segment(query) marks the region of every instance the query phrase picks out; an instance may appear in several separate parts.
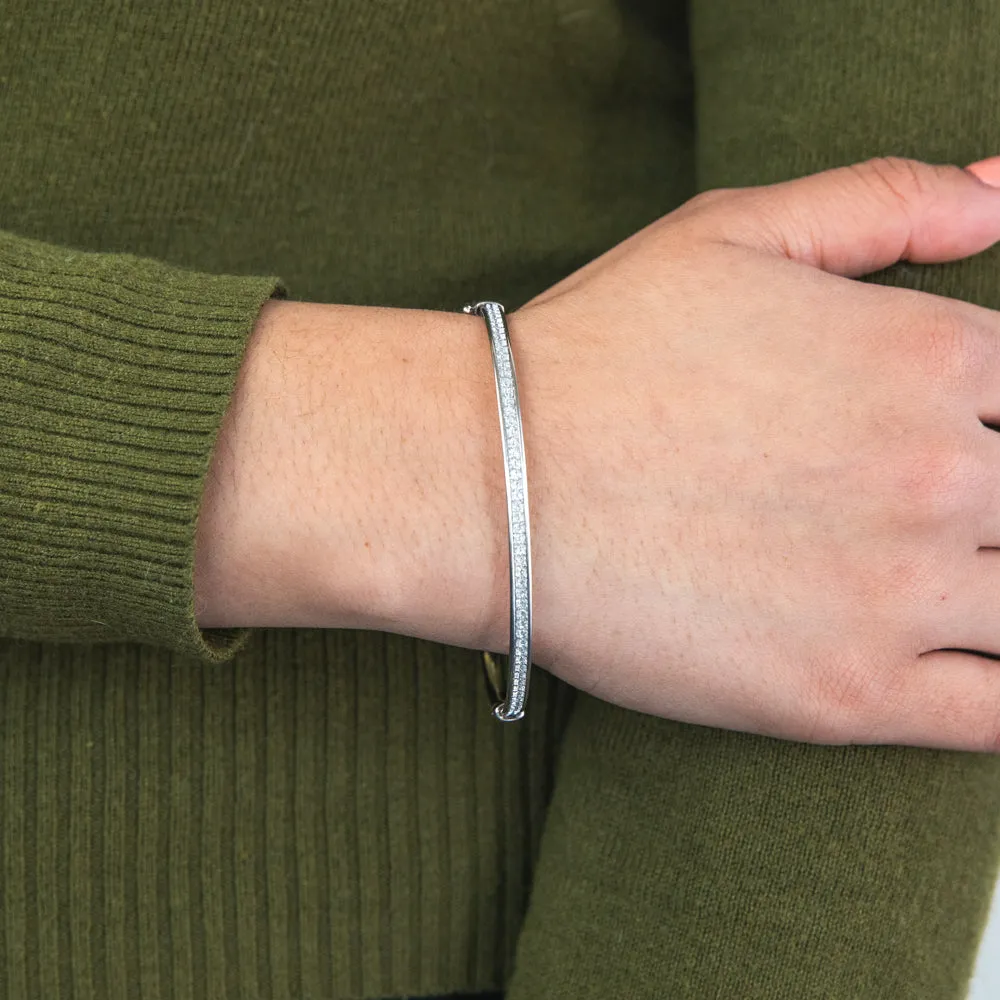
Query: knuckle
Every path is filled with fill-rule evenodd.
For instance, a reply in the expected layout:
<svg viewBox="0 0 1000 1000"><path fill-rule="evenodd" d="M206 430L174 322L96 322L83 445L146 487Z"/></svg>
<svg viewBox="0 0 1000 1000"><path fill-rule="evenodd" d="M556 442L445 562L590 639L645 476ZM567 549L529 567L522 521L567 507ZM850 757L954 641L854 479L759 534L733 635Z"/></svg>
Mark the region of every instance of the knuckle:
<svg viewBox="0 0 1000 1000"><path fill-rule="evenodd" d="M899 498L909 512L909 520L938 522L970 509L979 499L988 477L988 471L978 457L956 442L947 442L923 445L919 451L903 461L897 484Z"/></svg>
<svg viewBox="0 0 1000 1000"><path fill-rule="evenodd" d="M716 215L719 208L726 205L732 206L742 190L737 188L715 188L700 192L685 202L671 213L671 218L676 221L685 221L689 219L703 219Z"/></svg>
<svg viewBox="0 0 1000 1000"><path fill-rule="evenodd" d="M913 159L895 156L877 156L869 159L858 165L858 170L864 175L865 179L895 199L907 204L915 198L925 194L928 188L928 171L932 169L929 165Z"/></svg>
<svg viewBox="0 0 1000 1000"><path fill-rule="evenodd" d="M724 188L713 188L699 193L688 201L687 205L697 209L703 209L717 206L720 202L724 202L731 198L734 189Z"/></svg>
<svg viewBox="0 0 1000 1000"><path fill-rule="evenodd" d="M877 156L849 167L888 200L897 202L905 210L910 208L915 201L932 196L941 186L956 183L968 184L971 175L955 164L934 164L912 158L897 156Z"/></svg>
<svg viewBox="0 0 1000 1000"><path fill-rule="evenodd" d="M876 654L870 652L833 657L816 671L812 700L815 707L812 731L832 743L862 742L876 730L892 699L894 671Z"/></svg>

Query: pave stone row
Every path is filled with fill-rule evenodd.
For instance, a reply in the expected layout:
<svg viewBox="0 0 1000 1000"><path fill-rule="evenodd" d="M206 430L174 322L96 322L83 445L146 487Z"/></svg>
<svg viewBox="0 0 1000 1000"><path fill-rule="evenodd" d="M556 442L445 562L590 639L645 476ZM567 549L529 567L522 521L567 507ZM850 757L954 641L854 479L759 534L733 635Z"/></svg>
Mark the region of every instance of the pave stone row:
<svg viewBox="0 0 1000 1000"><path fill-rule="evenodd" d="M512 545L513 610L515 647L511 651L516 685L527 668L528 610L523 599L528 594L528 567L526 537L524 459L521 446L520 421L515 396L515 383L510 361L509 342L500 325L489 324L497 345L496 367L500 393L500 404L509 478Z"/></svg>

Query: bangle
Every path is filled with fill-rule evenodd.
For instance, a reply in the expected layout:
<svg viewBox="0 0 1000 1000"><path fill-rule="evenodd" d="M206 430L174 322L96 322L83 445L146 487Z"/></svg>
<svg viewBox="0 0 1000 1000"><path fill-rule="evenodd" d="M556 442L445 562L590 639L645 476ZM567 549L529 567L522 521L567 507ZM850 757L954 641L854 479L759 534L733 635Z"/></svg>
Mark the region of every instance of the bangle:
<svg viewBox="0 0 1000 1000"><path fill-rule="evenodd" d="M493 715L500 721L516 721L522 718L527 697L531 658L532 611L531 606L531 569L528 503L523 434L515 371L504 307L499 302L484 301L465 305L462 312L482 316L486 322L491 347L500 420L507 503L510 567L510 635L506 684L502 683L499 670L489 653L483 652L487 689L492 703Z"/></svg>

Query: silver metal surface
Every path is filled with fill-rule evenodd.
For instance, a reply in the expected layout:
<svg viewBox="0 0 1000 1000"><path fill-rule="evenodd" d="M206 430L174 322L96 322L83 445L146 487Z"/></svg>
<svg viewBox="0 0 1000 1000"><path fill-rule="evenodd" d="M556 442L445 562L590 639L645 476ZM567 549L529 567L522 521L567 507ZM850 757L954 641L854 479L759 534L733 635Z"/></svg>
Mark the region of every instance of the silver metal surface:
<svg viewBox="0 0 1000 1000"><path fill-rule="evenodd" d="M531 643L532 623L530 537L524 441L516 377L504 307L498 302L484 301L465 305L462 312L482 316L486 322L491 347L500 420L507 500L510 566L510 636L506 684L502 690L489 661L485 661L487 686L493 702L493 715L501 721L517 721L523 717L527 697L531 662Z"/></svg>

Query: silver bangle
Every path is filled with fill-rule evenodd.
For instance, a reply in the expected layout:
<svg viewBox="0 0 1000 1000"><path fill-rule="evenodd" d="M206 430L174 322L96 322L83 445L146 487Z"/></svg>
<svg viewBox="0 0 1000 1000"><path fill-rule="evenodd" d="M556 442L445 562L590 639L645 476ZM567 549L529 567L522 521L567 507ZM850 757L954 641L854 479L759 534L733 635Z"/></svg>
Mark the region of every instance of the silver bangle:
<svg viewBox="0 0 1000 1000"><path fill-rule="evenodd" d="M499 302L484 301L464 305L463 312L485 318L491 346L500 419L507 502L510 566L510 636L506 684L502 684L499 672L488 653L484 653L485 675L495 717L502 722L516 721L522 718L527 697L531 662L532 617L530 540L526 469L522 423L515 371L504 307Z"/></svg>

